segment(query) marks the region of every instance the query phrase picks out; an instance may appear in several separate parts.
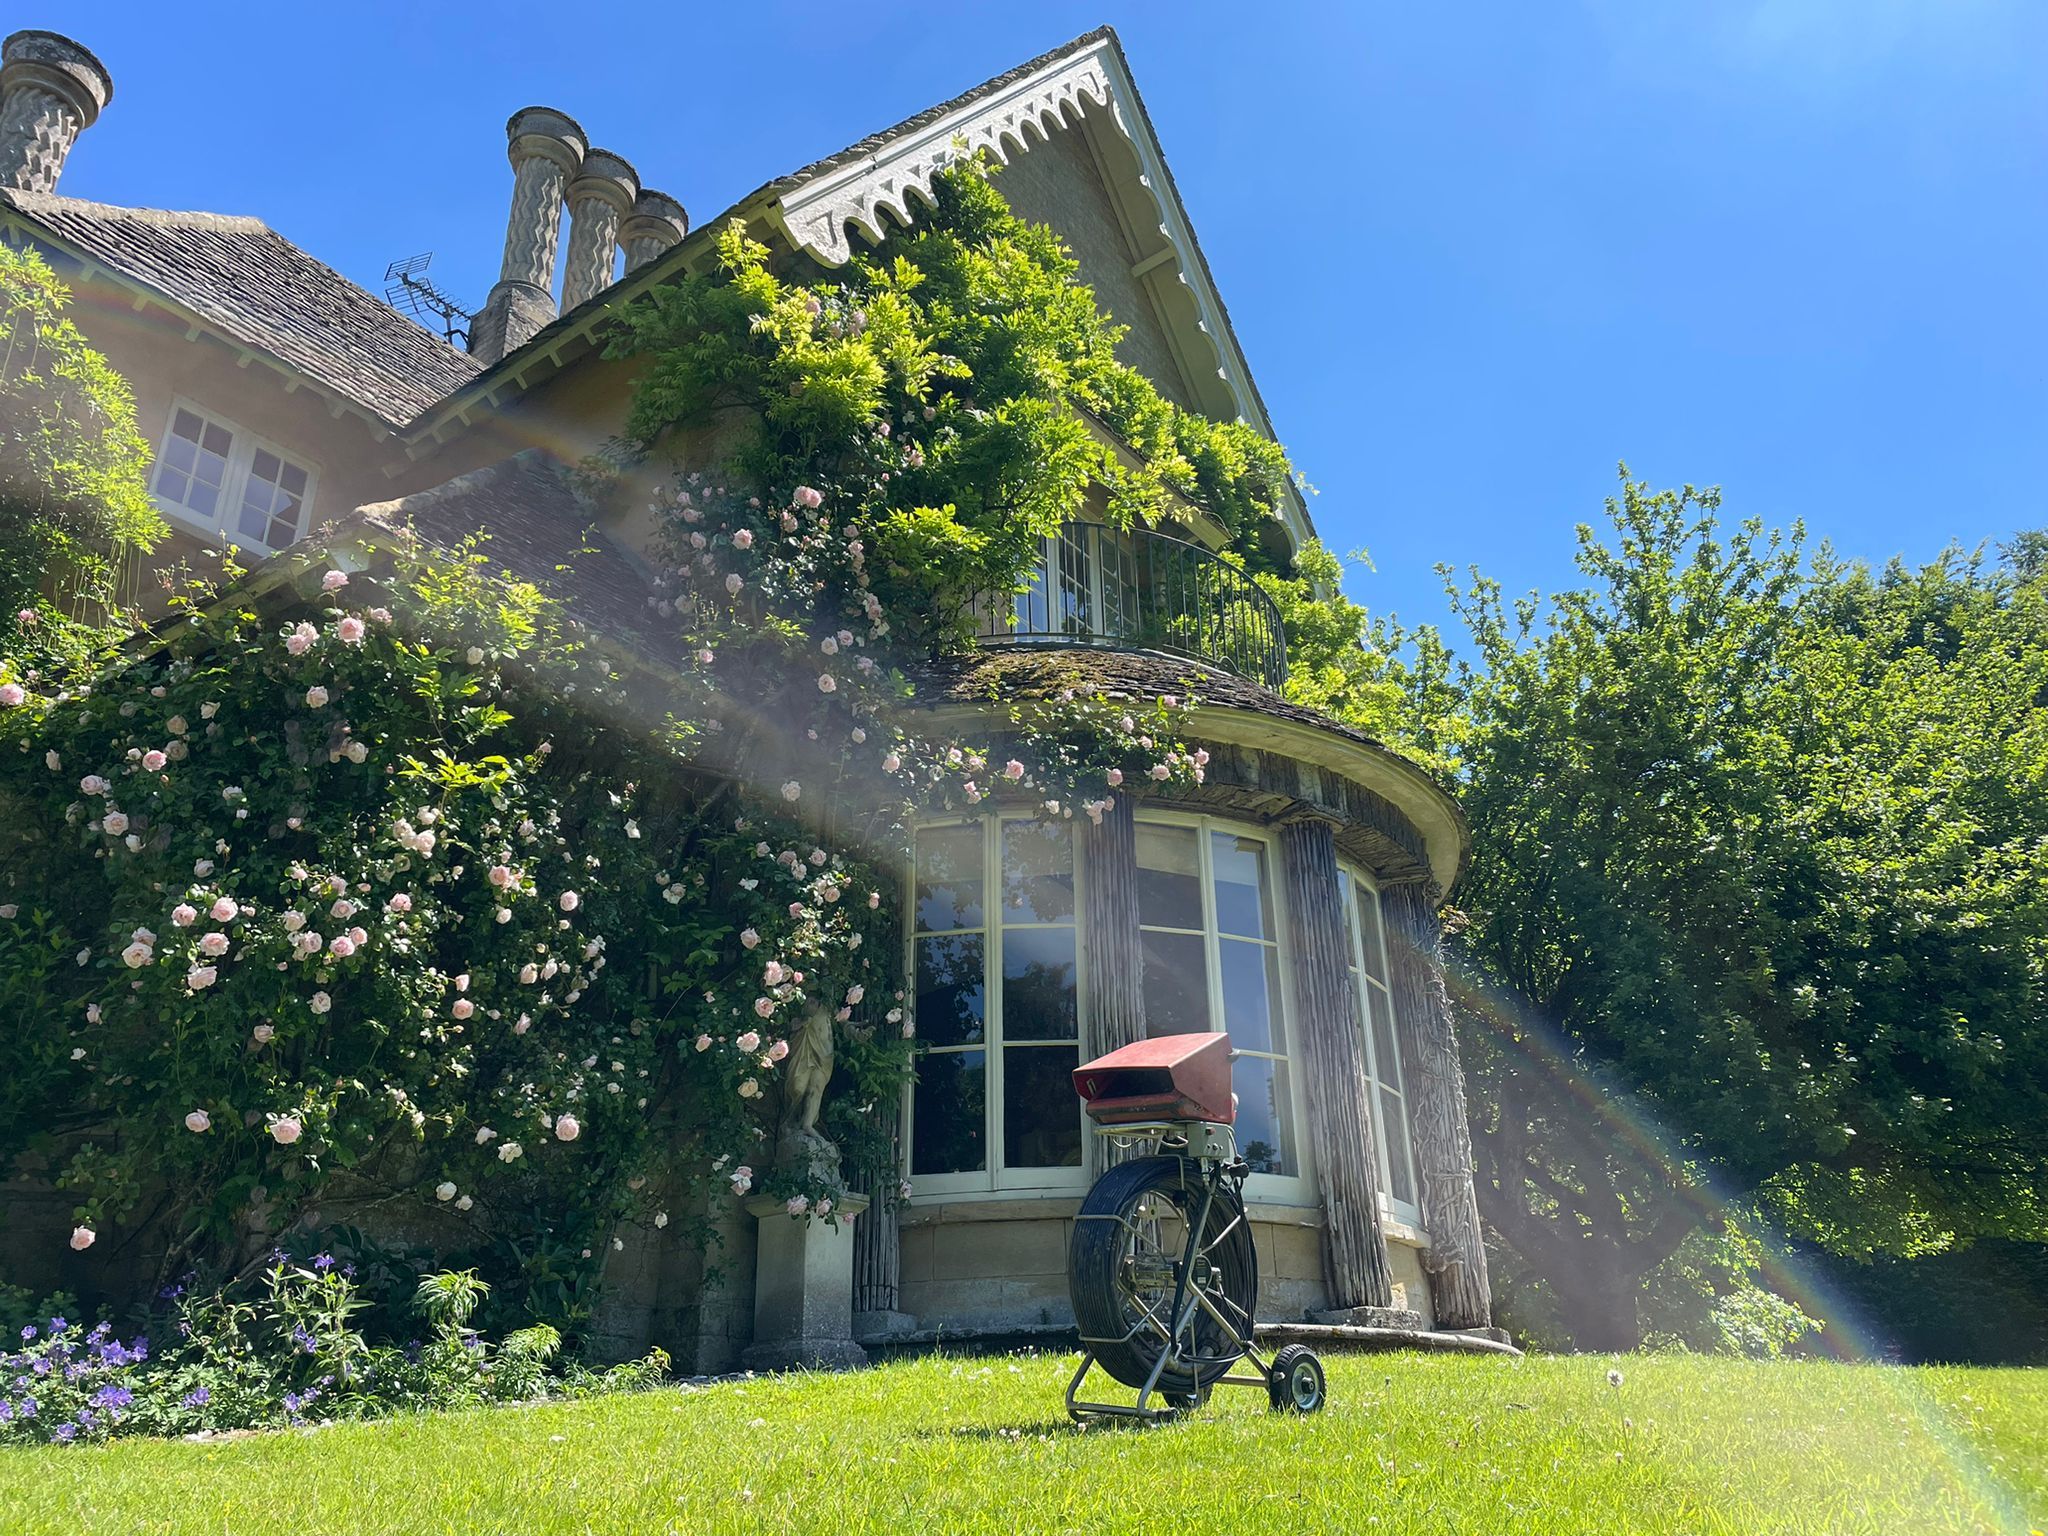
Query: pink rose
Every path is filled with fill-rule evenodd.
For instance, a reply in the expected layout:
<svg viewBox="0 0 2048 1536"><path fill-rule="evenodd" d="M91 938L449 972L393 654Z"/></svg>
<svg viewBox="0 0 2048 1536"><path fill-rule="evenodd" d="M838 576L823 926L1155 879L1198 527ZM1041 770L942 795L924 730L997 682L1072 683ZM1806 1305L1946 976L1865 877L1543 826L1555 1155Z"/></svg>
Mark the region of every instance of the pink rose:
<svg viewBox="0 0 2048 1536"><path fill-rule="evenodd" d="M575 911L580 903L580 897L574 890L562 892L558 903L561 910L566 913Z"/></svg>
<svg viewBox="0 0 2048 1536"><path fill-rule="evenodd" d="M328 593L333 592L348 584L349 579L346 573L338 570L330 570L323 575L322 586L322 591Z"/></svg>
<svg viewBox="0 0 2048 1536"><path fill-rule="evenodd" d="M466 1020L474 1014L475 1008L473 1001L466 997L458 997L451 1006L451 1015L458 1020Z"/></svg>
<svg viewBox="0 0 2048 1536"><path fill-rule="evenodd" d="M195 1134L205 1133L211 1126L210 1116L204 1109L195 1109L184 1117L184 1126L191 1132Z"/></svg>
<svg viewBox="0 0 2048 1536"><path fill-rule="evenodd" d="M337 626L337 636L342 642L353 645L361 643L365 639L367 627L362 619L354 616L348 616L340 620Z"/></svg>
<svg viewBox="0 0 2048 1536"><path fill-rule="evenodd" d="M817 509L822 504L822 494L817 490L808 486L799 486L794 494L793 501L797 505L809 510Z"/></svg>
<svg viewBox="0 0 2048 1536"><path fill-rule="evenodd" d="M735 531L731 538L735 547L744 550L751 548L755 537L751 529L742 528Z"/></svg>
<svg viewBox="0 0 2048 1536"><path fill-rule="evenodd" d="M329 691L323 686L315 685L307 690L305 697L305 702L308 707L316 709L324 707L329 701Z"/></svg>
<svg viewBox="0 0 2048 1536"><path fill-rule="evenodd" d="M303 1135L303 1125L301 1119L294 1115L274 1115L269 1117L268 1132L279 1145L290 1145L296 1143Z"/></svg>
<svg viewBox="0 0 2048 1536"><path fill-rule="evenodd" d="M784 783L781 787L781 793L785 801L794 802L801 796L801 785L799 781L791 780Z"/></svg>
<svg viewBox="0 0 2048 1536"><path fill-rule="evenodd" d="M1025 769L1021 761L1013 759L1006 762L1002 771L1005 777L1014 782L1020 780L1024 775Z"/></svg>
<svg viewBox="0 0 2048 1536"><path fill-rule="evenodd" d="M744 1054L751 1054L760 1047L761 1037L757 1032L750 1030L738 1037L735 1042L736 1047Z"/></svg>
<svg viewBox="0 0 2048 1536"><path fill-rule="evenodd" d="M1122 770L1118 768L1112 768L1107 771L1106 779L1108 784L1112 787L1120 786L1124 778Z"/></svg>
<svg viewBox="0 0 2048 1536"><path fill-rule="evenodd" d="M387 907L394 912L403 913L409 912L412 908L412 898L407 894L402 892L393 895L387 902Z"/></svg>
<svg viewBox="0 0 2048 1536"><path fill-rule="evenodd" d="M773 1014L775 1007L773 999L763 996L756 999L753 1006L758 1016L765 1019Z"/></svg>
<svg viewBox="0 0 2048 1536"><path fill-rule="evenodd" d="M200 937L197 947L200 954L210 957L218 957L225 954L229 946L229 938L223 933L213 932Z"/></svg>
<svg viewBox="0 0 2048 1536"><path fill-rule="evenodd" d="M901 769L902 761L897 752L891 751L883 757L881 764L885 772L893 774Z"/></svg>
<svg viewBox="0 0 2048 1536"><path fill-rule="evenodd" d="M750 927L740 933L740 940L745 948L751 949L757 946L761 941L760 937L756 930Z"/></svg>
<svg viewBox="0 0 2048 1536"><path fill-rule="evenodd" d="M329 944L329 948L334 957L344 959L349 957L355 952L356 944L346 933L335 937Z"/></svg>
<svg viewBox="0 0 2048 1536"><path fill-rule="evenodd" d="M141 761L145 771L154 772L161 770L167 764L167 759L164 753L159 750L153 749L144 753Z"/></svg>
<svg viewBox="0 0 2048 1536"><path fill-rule="evenodd" d="M764 984L770 987L778 986L784 980L786 973L784 966L778 961L772 960L764 967Z"/></svg>
<svg viewBox="0 0 2048 1536"><path fill-rule="evenodd" d="M90 1228L82 1225L74 1228L69 1241L70 1247L76 1251L83 1251L91 1246L96 1241L96 1232Z"/></svg>
<svg viewBox="0 0 2048 1536"><path fill-rule="evenodd" d="M309 622L301 622L285 639L284 644L289 654L295 657L305 654L318 640L318 630Z"/></svg>
<svg viewBox="0 0 2048 1536"><path fill-rule="evenodd" d="M556 1118L554 1132L557 1138L564 1142L574 1141L580 1134L580 1124L574 1115L565 1113Z"/></svg>
<svg viewBox="0 0 2048 1536"><path fill-rule="evenodd" d="M224 896L217 899L210 908L210 915L214 921L223 923L233 921L240 911L238 904L231 898Z"/></svg>
<svg viewBox="0 0 2048 1536"><path fill-rule="evenodd" d="M1166 765L1162 763L1153 765L1149 772L1149 776L1156 781L1163 781L1170 777L1171 769Z"/></svg>

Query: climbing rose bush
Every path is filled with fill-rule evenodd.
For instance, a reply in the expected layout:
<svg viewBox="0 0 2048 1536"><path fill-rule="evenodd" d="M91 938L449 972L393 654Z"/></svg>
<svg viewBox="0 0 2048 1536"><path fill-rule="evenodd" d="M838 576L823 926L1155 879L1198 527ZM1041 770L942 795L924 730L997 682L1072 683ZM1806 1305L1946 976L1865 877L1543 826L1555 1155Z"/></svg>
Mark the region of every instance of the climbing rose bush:
<svg viewBox="0 0 2048 1536"><path fill-rule="evenodd" d="M547 1208L591 1246L622 1217L663 1224L696 1185L746 1193L767 1163L762 1106L803 1010L821 1005L852 1025L894 1007L888 889L873 864L836 850L741 784L695 781L628 718L618 681L537 592L490 578L482 554L449 568L402 557L381 581L315 570L281 618L233 600L186 601L166 643L86 687L6 705L0 785L12 831L0 904L0 1007L21 1024L0 1040L0 1164L34 1152L78 1198L76 1249L153 1218L179 1263L199 1252L230 1262L237 1238L288 1222L314 1198L414 1198L449 1223L485 1225L496 1209ZM861 1057L876 1093L901 1080L901 1041ZM839 1189L789 1189L816 1202Z"/></svg>

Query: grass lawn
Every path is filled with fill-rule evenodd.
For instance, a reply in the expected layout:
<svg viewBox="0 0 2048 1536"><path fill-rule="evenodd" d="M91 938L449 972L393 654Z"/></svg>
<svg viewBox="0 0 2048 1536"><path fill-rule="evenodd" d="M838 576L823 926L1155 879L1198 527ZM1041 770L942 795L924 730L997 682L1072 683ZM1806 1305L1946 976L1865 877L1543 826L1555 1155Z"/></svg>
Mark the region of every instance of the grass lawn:
<svg viewBox="0 0 2048 1536"><path fill-rule="evenodd" d="M1060 1403L1070 1356L911 1361L852 1375L770 1378L562 1405L425 1417L205 1444L131 1441L98 1448L0 1451L0 1532L261 1534L392 1533L889 1532L1068 1532L1453 1532L1918 1533L2048 1531L2048 1371L1885 1368L1664 1358L1486 1358L1385 1355L1331 1358L1331 1407L1310 1420L1270 1415L1261 1394L1223 1391L1203 1414L1161 1429L1070 1429Z"/></svg>

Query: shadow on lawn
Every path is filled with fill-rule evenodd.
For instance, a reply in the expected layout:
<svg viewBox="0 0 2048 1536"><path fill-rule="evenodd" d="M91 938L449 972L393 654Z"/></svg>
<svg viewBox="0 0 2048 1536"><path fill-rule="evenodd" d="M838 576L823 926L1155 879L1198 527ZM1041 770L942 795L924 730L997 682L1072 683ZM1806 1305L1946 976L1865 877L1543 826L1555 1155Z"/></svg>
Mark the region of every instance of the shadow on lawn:
<svg viewBox="0 0 2048 1536"><path fill-rule="evenodd" d="M1047 1419L1007 1426L997 1425L960 1426L945 1430L925 1429L916 1432L918 1439L962 1439L992 1442L1015 1441L1030 1438L1070 1437L1088 1433L1089 1426L1079 1425L1066 1418Z"/></svg>

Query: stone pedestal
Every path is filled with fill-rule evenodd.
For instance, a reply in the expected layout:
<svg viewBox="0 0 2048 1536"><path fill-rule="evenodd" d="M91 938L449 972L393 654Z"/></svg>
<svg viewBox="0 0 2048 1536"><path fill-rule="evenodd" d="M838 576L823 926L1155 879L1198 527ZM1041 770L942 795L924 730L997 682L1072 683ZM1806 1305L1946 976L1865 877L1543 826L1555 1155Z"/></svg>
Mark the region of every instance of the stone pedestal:
<svg viewBox="0 0 2048 1536"><path fill-rule="evenodd" d="M888 1342L890 1338L908 1335L917 1331L918 1321L914 1315L894 1310L870 1310L857 1312L853 1316L853 1332L856 1339L872 1344Z"/></svg>
<svg viewBox="0 0 2048 1536"><path fill-rule="evenodd" d="M745 1208L757 1221L755 1272L754 1343L742 1354L742 1365L752 1370L776 1370L796 1367L849 1368L867 1364L867 1355L854 1341L852 1297L853 1293L854 1225L870 1203L864 1196L849 1193L835 1206L840 1219L836 1225L811 1217L791 1217L781 1201L766 1196L748 1201Z"/></svg>

